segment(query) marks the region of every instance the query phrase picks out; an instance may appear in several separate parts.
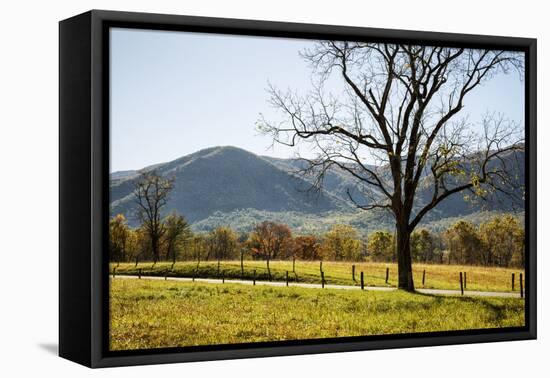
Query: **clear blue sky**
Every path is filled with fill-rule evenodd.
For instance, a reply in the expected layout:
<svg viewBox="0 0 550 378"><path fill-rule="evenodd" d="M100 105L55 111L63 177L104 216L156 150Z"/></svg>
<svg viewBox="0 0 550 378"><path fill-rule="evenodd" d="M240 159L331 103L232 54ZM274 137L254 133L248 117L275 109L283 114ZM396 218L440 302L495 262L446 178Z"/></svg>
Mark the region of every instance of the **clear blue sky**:
<svg viewBox="0 0 550 378"><path fill-rule="evenodd" d="M295 150L281 146L271 149L270 137L258 135L254 127L260 113L274 114L267 101L268 97L266 90L269 81L281 89L290 88L305 91L311 87L311 69L297 53L310 45L313 41L290 39L140 30L115 28L111 30L111 172L132 169L139 169L149 165L172 160L207 147L226 145L237 146L257 154L284 157L294 156ZM500 112L523 124L524 99L523 85L516 74L498 76L471 95L466 103L466 108L473 122L487 111Z"/></svg>

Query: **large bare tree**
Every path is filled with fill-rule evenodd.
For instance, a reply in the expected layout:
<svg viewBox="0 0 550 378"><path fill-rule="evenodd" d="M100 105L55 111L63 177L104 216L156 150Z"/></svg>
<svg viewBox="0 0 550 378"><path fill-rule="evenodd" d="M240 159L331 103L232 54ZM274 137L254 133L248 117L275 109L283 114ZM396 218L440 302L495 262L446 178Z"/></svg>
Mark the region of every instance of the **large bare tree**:
<svg viewBox="0 0 550 378"><path fill-rule="evenodd" d="M165 233L166 229L162 219L161 211L167 202L169 194L173 188L173 180L162 177L152 170L141 174L135 183L133 192L137 206L136 214L149 239L154 262L158 262L160 257L160 242Z"/></svg>
<svg viewBox="0 0 550 378"><path fill-rule="evenodd" d="M414 291L410 246L410 235L426 214L451 195L467 190L472 197L488 198L494 190L514 195L511 182L518 183L510 174L509 160L506 155L523 148L524 134L519 124L498 115L486 115L480 125L472 125L467 118L460 115L471 92L497 74L506 74L513 70L523 75L523 57L520 53L492 50L376 43L321 41L301 54L313 67L313 89L305 94L280 90L273 86L269 87L271 104L282 112L283 118L259 116L258 129L272 136L275 142L294 147L303 142L316 151L316 157L307 161L306 173L312 174L317 188L322 186L327 169L339 169L354 177L361 195L348 190L349 200L363 210L387 209L395 218L397 256L399 273L398 288ZM420 201L416 195L419 187L431 186L431 197L426 201ZM335 81L341 83L342 91L335 95L328 88L334 88Z"/></svg>

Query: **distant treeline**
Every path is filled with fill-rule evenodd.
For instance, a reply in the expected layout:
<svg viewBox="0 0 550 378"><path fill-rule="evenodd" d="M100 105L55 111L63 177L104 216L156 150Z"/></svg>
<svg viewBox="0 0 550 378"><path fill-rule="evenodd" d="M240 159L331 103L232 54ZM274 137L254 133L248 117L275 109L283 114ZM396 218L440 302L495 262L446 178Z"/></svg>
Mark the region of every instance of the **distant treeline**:
<svg viewBox="0 0 550 378"><path fill-rule="evenodd" d="M316 260L396 262L394 233L386 231L375 231L364 237L354 228L348 225L335 225L323 235L294 235L288 225L269 221L260 222L249 233L238 233L229 227L219 227L209 232L193 233L188 223L183 216L173 213L161 220L157 226L155 244L151 240L151 225L146 225L136 228L129 227L124 215L116 215L110 221L110 257L113 262L145 261L222 260L250 259L265 260L269 268L269 260ZM511 215L499 215L478 226L465 221L458 221L443 232L437 233L424 229L418 229L412 233L410 242L413 261L420 263L440 263L511 267L524 267L524 229L518 220Z"/></svg>

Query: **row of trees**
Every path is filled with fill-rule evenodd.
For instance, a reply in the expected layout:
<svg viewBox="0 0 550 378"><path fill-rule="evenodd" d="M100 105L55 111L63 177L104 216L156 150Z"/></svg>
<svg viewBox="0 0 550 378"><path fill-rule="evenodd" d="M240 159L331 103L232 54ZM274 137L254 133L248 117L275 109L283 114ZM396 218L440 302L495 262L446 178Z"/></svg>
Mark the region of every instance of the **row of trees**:
<svg viewBox="0 0 550 378"><path fill-rule="evenodd" d="M358 261L364 259L366 251L366 242L359 237L358 233L352 226L336 225L322 237L310 235L293 236L291 230L287 225L269 221L260 222L251 233L238 233L228 227L219 227L207 233L192 233L188 223L180 214L172 213L160 222L162 231L155 240L159 242L154 250L148 227L130 228L124 215L118 214L110 220L110 240L111 260L117 262L146 260L156 262L160 260L170 261L185 260L223 260L244 258L270 261L274 259L329 260L341 260Z"/></svg>
<svg viewBox="0 0 550 378"><path fill-rule="evenodd" d="M434 233L422 228L414 231L411 235L411 256L414 262L459 264L507 267L511 266L524 267L524 243L525 237L524 230L516 218L510 215L496 216L489 221L478 226L466 221L458 221L442 233ZM379 231L372 234L369 238L367 250L371 260L378 261L396 261L395 244L394 235L386 231Z"/></svg>
<svg viewBox="0 0 550 378"><path fill-rule="evenodd" d="M397 262L395 234L387 231L377 231L363 238L354 227L346 225L335 225L322 236L304 235L294 236L287 225L269 221L260 222L250 233L237 233L229 227L219 227L207 233L193 233L187 221L180 215L173 213L159 222L159 229L163 229L158 239L157 249L153 249L149 227L130 228L123 214L113 217L110 222L111 260L117 262L146 260L155 262L162 260L175 262L179 260L213 260L248 259L265 260L268 267L271 260L287 260L291 259L308 260L364 261ZM509 215L502 215L478 226L465 221L459 221L440 234L424 229L415 230L411 236L411 253L414 262L484 265L489 266L524 266L524 230L516 219Z"/></svg>

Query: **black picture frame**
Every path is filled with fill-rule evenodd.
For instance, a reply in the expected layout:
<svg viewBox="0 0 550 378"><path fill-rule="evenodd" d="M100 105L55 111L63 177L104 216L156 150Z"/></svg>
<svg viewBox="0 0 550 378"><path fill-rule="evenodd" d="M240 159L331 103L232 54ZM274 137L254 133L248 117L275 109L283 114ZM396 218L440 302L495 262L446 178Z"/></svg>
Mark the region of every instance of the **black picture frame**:
<svg viewBox="0 0 550 378"><path fill-rule="evenodd" d="M90 367L101 367L289 355L488 342L535 339L537 334L536 297L536 39L351 27L138 13L93 10L59 22L59 186L60 221L59 229L59 356ZM109 200L109 70L108 29L113 26L146 29L203 32L242 35L319 39L361 40L502 49L524 51L526 58L525 93L526 155L526 282L526 327L468 331L454 331L435 333L355 337L331 339L160 349L114 352L108 350L108 262L107 251Z"/></svg>

